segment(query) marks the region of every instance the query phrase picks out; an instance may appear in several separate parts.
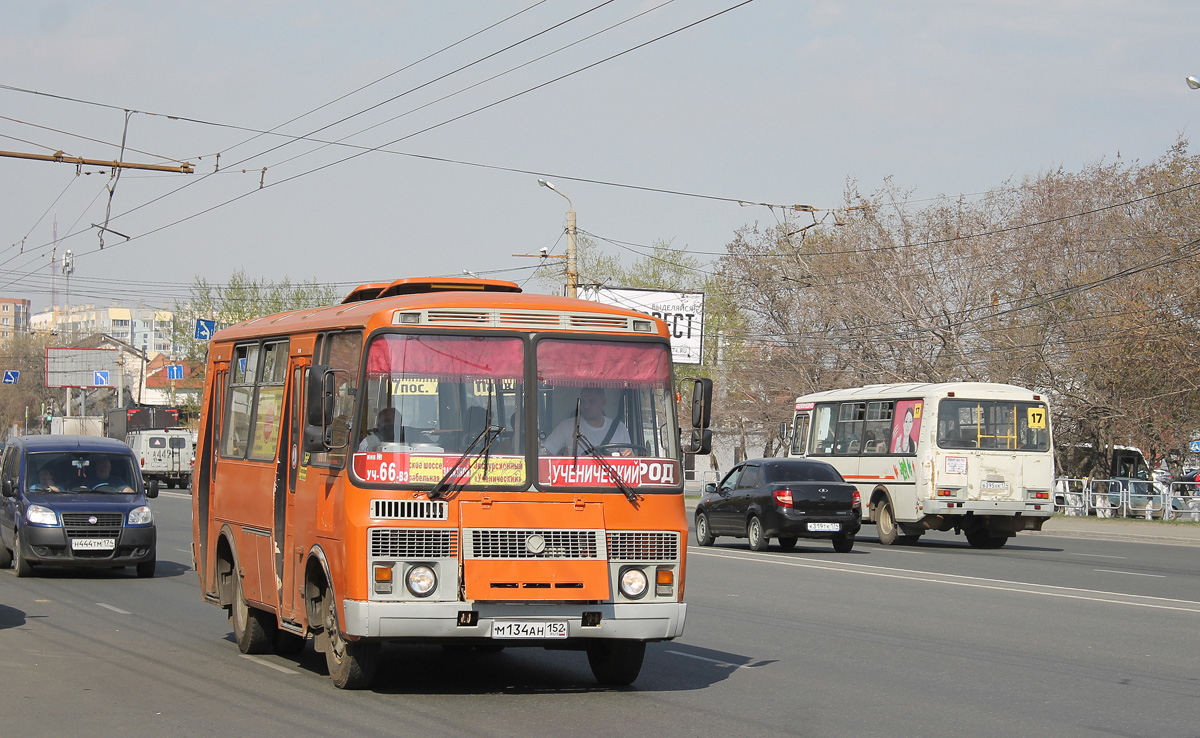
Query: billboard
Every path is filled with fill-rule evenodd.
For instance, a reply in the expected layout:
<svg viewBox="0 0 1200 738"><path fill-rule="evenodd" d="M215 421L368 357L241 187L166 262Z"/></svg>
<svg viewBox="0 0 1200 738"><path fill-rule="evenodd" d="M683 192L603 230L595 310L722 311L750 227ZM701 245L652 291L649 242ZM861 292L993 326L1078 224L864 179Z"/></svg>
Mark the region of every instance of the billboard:
<svg viewBox="0 0 1200 738"><path fill-rule="evenodd" d="M579 291L579 297L645 313L661 319L667 323L671 336L670 341L673 361L677 364L702 364L702 354L704 292L679 292L638 289L586 288Z"/></svg>
<svg viewBox="0 0 1200 738"><path fill-rule="evenodd" d="M48 347L46 351L46 387L75 388L117 387L118 366L118 349L100 349Z"/></svg>

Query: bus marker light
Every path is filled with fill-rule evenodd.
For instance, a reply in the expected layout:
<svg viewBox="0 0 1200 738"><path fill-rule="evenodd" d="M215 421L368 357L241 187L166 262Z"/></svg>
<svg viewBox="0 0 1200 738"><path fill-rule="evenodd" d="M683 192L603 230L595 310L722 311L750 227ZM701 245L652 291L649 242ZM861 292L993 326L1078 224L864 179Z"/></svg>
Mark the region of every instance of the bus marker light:
<svg viewBox="0 0 1200 738"><path fill-rule="evenodd" d="M669 596L673 594L674 582L674 572L669 568L661 568L656 571L656 596Z"/></svg>
<svg viewBox="0 0 1200 738"><path fill-rule="evenodd" d="M652 332L653 328L653 324L651 321L639 320L633 320L632 325L634 332Z"/></svg>
<svg viewBox="0 0 1200 738"><path fill-rule="evenodd" d="M410 313L397 313L394 319L394 323L401 324L420 324L421 313L408 312Z"/></svg>

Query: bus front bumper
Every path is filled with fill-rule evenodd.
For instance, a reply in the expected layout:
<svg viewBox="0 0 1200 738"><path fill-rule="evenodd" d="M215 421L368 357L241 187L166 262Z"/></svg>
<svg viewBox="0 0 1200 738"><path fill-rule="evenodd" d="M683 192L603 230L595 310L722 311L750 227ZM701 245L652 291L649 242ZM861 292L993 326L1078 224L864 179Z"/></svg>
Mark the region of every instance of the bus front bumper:
<svg viewBox="0 0 1200 738"><path fill-rule="evenodd" d="M519 604L476 602L384 602L345 600L343 604L345 618L344 629L348 636L390 639L456 639L461 638L492 639L493 622L566 622L568 630L567 639L624 639L648 641L673 639L683 634L687 603ZM553 645L554 640L495 639L497 643L508 645ZM583 626L584 613L600 614L597 625Z"/></svg>

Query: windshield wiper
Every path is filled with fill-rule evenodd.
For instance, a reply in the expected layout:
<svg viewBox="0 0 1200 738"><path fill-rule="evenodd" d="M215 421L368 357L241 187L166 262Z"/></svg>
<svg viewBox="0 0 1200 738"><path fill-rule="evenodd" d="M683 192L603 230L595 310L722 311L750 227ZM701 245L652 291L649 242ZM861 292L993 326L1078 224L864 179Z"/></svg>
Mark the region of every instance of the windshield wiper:
<svg viewBox="0 0 1200 738"><path fill-rule="evenodd" d="M485 455L484 474L485 478L487 473L487 458L492 444L505 428L487 424L452 466L436 484L428 491L427 496L430 500L440 499L445 496L443 489L449 489L448 481L461 469L463 462L472 456L472 452L482 439L485 446L473 456ZM458 484L456 491L470 482L469 472L467 480ZM472 464L468 463L467 466L468 472Z"/></svg>
<svg viewBox="0 0 1200 738"><path fill-rule="evenodd" d="M578 431L578 421L577 419L575 436L576 454L581 443L584 452L596 459L613 480L618 488L630 502L636 504L642 497L622 479L611 464L595 447L588 438ZM575 459L577 464L578 454Z"/></svg>

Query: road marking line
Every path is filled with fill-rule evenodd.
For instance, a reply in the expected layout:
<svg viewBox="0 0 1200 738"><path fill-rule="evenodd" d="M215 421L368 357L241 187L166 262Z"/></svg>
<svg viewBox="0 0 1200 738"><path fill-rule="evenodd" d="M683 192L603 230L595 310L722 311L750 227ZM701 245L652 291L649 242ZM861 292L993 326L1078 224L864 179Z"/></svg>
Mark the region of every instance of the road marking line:
<svg viewBox="0 0 1200 738"><path fill-rule="evenodd" d="M1125 574L1139 576L1161 578L1166 578L1166 575L1160 575L1150 574L1116 570L1094 569L1097 572L1112 573Z"/></svg>
<svg viewBox="0 0 1200 738"><path fill-rule="evenodd" d="M287 674L298 674L299 672L288 668L271 663L263 659L250 655L241 654L242 658L249 660L253 662L281 672Z"/></svg>
<svg viewBox="0 0 1200 738"><path fill-rule="evenodd" d="M712 663L719 666L734 668L744 668L748 665L738 665L692 654L674 650L668 650L667 653L669 653Z"/></svg>
<svg viewBox="0 0 1200 738"><path fill-rule="evenodd" d="M1077 556L1090 557L1106 558L1115 559L1125 559L1128 557L1121 556L1092 554L1078 553L1071 552L1071 555Z"/></svg>
<svg viewBox="0 0 1200 738"><path fill-rule="evenodd" d="M816 564L806 563L802 560L788 560L772 554L759 554L753 557L707 552L690 552L691 555L702 556L754 563L764 563L842 573L859 574L930 583L1089 601L1155 609L1200 613L1200 602L1186 600L1129 594L977 577L945 573L921 572L895 568L844 562ZM1111 599L1117 597L1135 598L1142 601ZM948 579L958 579L966 581L948 581Z"/></svg>
<svg viewBox="0 0 1200 738"><path fill-rule="evenodd" d="M160 490L159 495L161 497L165 496L169 497L173 497L181 499L191 499L192 496L189 494Z"/></svg>
<svg viewBox="0 0 1200 738"><path fill-rule="evenodd" d="M123 615L131 615L132 613L108 604L104 603L95 603L99 606L110 610Z"/></svg>

